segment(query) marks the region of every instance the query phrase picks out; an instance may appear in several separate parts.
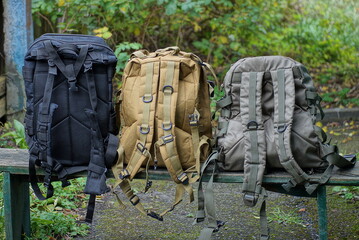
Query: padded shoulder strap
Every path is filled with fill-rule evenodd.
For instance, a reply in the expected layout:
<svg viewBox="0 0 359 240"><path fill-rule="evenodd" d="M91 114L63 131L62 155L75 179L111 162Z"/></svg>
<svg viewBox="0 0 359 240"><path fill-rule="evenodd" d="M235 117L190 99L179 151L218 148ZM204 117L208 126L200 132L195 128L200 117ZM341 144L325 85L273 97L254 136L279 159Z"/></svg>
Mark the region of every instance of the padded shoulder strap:
<svg viewBox="0 0 359 240"><path fill-rule="evenodd" d="M153 92L157 90L158 83L157 76L154 80L154 69L156 62L148 62L143 65L143 70L141 70L141 80L143 88L142 104L142 108L139 106L140 112L138 113L139 117L137 136L137 141L135 147L128 164L126 168L121 173L121 178L128 178L132 180L139 170L142 164L146 161L151 161L151 155L149 151L151 147L153 138L154 130L154 114L156 102L156 94Z"/></svg>
<svg viewBox="0 0 359 240"><path fill-rule="evenodd" d="M159 141L156 143L159 148L161 157L165 164L173 180L177 183L182 184L180 183L188 184L188 177L182 168L177 151L175 133L174 129L175 127L174 123L177 102L179 79L179 62L167 61L165 62L161 62L161 76L163 76L160 81L160 90L159 94L163 94L158 103L158 135Z"/></svg>
<svg viewBox="0 0 359 240"><path fill-rule="evenodd" d="M244 194L244 203L249 206L253 206L255 205L262 190L262 183L266 162L266 150L265 135L262 116L262 81L264 73L262 72L244 72L242 75L242 82L240 92L240 112L244 131L245 149L244 172L244 181L242 190Z"/></svg>
<svg viewBox="0 0 359 240"><path fill-rule="evenodd" d="M295 100L295 90L294 79L292 69L279 69L275 71L271 71L271 77L273 82L274 98L274 124L275 132L274 130L276 146L280 162L286 171L290 173L293 178L287 183L282 186L288 191L293 187L309 179L308 175L304 172L294 159L291 149L290 142L291 129L292 125Z"/></svg>

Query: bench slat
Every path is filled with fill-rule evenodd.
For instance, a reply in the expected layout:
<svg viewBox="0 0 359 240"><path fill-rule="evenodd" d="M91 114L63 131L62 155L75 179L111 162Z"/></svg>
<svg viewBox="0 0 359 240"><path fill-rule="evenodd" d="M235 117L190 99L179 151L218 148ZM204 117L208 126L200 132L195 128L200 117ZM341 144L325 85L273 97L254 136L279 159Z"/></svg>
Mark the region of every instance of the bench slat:
<svg viewBox="0 0 359 240"><path fill-rule="evenodd" d="M9 172L12 174L28 174L28 151L25 149L10 149L0 148L0 172L3 171ZM327 184L328 185L359 185L359 163L354 168L343 170L339 169L335 167L333 171L333 175ZM231 183L243 183L243 172L222 172L218 174L215 180L216 182ZM275 183L279 184L284 183L289 180L290 176L287 172L280 171L276 172L273 172L264 176L263 183ZM170 178L166 170L162 169L157 170L150 170L149 173L151 179L158 180L169 180ZM144 178L146 174L140 173L135 177L140 178ZM77 177L86 176L86 172L74 175ZM42 169L39 169L37 174L42 175L43 173ZM313 177L320 177L320 174L313 174ZM111 174L108 176L111 177Z"/></svg>

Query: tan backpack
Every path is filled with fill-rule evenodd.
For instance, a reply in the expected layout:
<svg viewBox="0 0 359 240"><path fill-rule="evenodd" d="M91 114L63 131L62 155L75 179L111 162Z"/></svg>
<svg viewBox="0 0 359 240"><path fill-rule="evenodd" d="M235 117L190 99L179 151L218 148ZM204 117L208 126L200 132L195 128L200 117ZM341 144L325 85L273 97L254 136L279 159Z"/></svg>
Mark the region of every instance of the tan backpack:
<svg viewBox="0 0 359 240"><path fill-rule="evenodd" d="M200 171L200 163L205 161L210 151L210 138L212 137L209 88L203 68L211 69L209 65L203 62L200 58L193 54L180 51L179 47L171 47L150 53L145 50L134 52L124 71L122 88L118 98L117 113L120 113L120 146L118 150L119 156L118 162L112 169L116 179L115 187L119 185L134 206L143 213L161 220L163 215L169 211L182 200L185 192L189 193L190 201L193 201L193 191L190 184L198 180ZM170 209L161 214L150 212L144 209L138 198L131 189L129 183L139 171L148 170L149 166L160 167L166 167L171 177L176 184L176 195L174 204ZM149 189L152 183L147 176L145 192Z"/></svg>

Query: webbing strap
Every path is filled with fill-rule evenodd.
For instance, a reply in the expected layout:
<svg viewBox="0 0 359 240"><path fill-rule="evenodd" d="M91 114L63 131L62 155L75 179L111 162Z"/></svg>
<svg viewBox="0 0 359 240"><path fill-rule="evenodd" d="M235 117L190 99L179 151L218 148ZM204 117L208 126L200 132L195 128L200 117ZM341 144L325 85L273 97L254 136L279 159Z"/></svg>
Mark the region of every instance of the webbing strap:
<svg viewBox="0 0 359 240"><path fill-rule="evenodd" d="M195 154L196 164L196 169L195 169L198 175L200 174L200 140L198 124L200 118L200 114L196 108L194 112L194 113L189 116L189 122L191 129L192 141L193 149Z"/></svg>
<svg viewBox="0 0 359 240"><path fill-rule="evenodd" d="M266 195L265 193L264 198L261 204L260 211L260 227L261 231L260 240L268 240L269 238L269 234L268 223L266 211Z"/></svg>
<svg viewBox="0 0 359 240"><path fill-rule="evenodd" d="M44 41L45 50L47 51L49 56L49 60L53 61L53 62L67 79L69 84L70 84L70 89L73 91L77 91L76 82L76 78L83 65L83 64L86 59L88 51L88 45L86 45L82 46L80 52L76 60L75 64L65 65L61 59L61 58L53 46L50 40Z"/></svg>
<svg viewBox="0 0 359 240"><path fill-rule="evenodd" d="M292 120L294 110L295 98L295 93L293 73L291 69L286 70L284 69L279 69L276 71L271 71L271 75L273 83L274 97L275 104L274 105L274 118L275 140L280 162L286 171L291 174L292 178L288 183L282 185L287 191L299 184L309 179L308 175L302 170L295 160L291 152L290 139Z"/></svg>
<svg viewBox="0 0 359 240"><path fill-rule="evenodd" d="M97 98L96 85L93 72L92 66L92 62L90 61L89 61L84 64L84 71L87 83L88 91L90 99L91 106L93 111L97 112Z"/></svg>
<svg viewBox="0 0 359 240"><path fill-rule="evenodd" d="M216 162L218 159L218 154L217 150L211 154L203 165L201 171L201 176L199 181L198 190L197 195L198 193L198 209L196 217L194 224L204 221L207 213L208 224L207 227L203 228L200 234L199 239L203 240L207 240L211 238L212 233L218 231L220 227L224 225L224 222L216 220L216 214L214 194L213 187L214 177L217 171L217 166ZM203 190L203 177L208 173L210 174L210 178L207 185L205 192Z"/></svg>
<svg viewBox="0 0 359 240"><path fill-rule="evenodd" d="M143 78L144 84L144 94L142 97L143 107L142 118L139 122L139 130L137 134L138 138L133 152L126 168L121 175L122 178L126 178L133 179L142 165L146 161L152 161L151 155L149 151L152 141L149 136L153 137L153 126L154 125L150 126L152 121L154 121L150 117L151 106L155 104L156 101L153 98L152 92L153 84L154 62L150 62L145 64L145 74Z"/></svg>
<svg viewBox="0 0 359 240"><path fill-rule="evenodd" d="M89 120L91 129L91 147L90 160L88 168L88 172L86 184L84 191L85 193L98 195L105 193L109 190L106 184L106 175L107 169L105 164L105 160L104 145L102 136L98 121L97 113L90 109L85 109L85 113Z"/></svg>
<svg viewBox="0 0 359 240"><path fill-rule="evenodd" d="M126 179L122 180L119 180L117 184L116 182L116 185L119 185L122 190L133 206L139 211L143 214L151 217L156 219L160 221L163 221L163 217L160 215L156 213L145 209L141 203L139 198L133 191L128 180Z"/></svg>
<svg viewBox="0 0 359 240"><path fill-rule="evenodd" d="M51 156L51 134L50 136L51 131L52 117L54 112L58 106L51 102L52 93L55 76L57 75L57 69L54 63L49 60L48 63L49 67L47 79L45 86L42 102L39 106L39 110L37 122L37 139L33 141L35 145L39 144L39 146L35 147L38 150L33 151L34 147L30 149L29 169L30 181L35 194L40 200L44 200L53 196L54 189L51 183L51 176L54 164L54 162ZM46 196L44 196L39 187L36 175L36 171L35 164L37 161L41 161L42 165L45 169L45 173L44 184L46 186L47 190Z"/></svg>
<svg viewBox="0 0 359 240"><path fill-rule="evenodd" d="M96 201L96 195L92 194L90 194L90 195L87 207L87 211L85 219L86 222L91 223L92 223L95 207Z"/></svg>
<svg viewBox="0 0 359 240"><path fill-rule="evenodd" d="M263 126L262 115L262 105L261 101L262 89L263 72L242 73L242 82L240 92L240 109L244 133L244 138L246 142L245 147L245 156L244 167L245 179L243 184L242 191L244 194L244 203L249 206L255 206L262 189L261 185L265 167L266 157L265 135Z"/></svg>
<svg viewBox="0 0 359 240"><path fill-rule="evenodd" d="M171 122L171 117L172 109L172 105L175 105L176 101L174 93L173 85L178 83L178 79L175 79L175 62L169 60L167 63L165 80L162 91L164 96L163 97L163 109L162 124L163 136L160 136L159 142L159 146L162 157L167 168L171 176L176 183L183 183L188 184L188 177L184 172L178 156L175 138L174 135L174 123Z"/></svg>
<svg viewBox="0 0 359 240"><path fill-rule="evenodd" d="M30 182L35 194L38 198L40 200L45 200L48 198L52 197L54 192L54 189L50 181L47 187L47 191L46 195L44 195L38 185L38 182L36 174L36 169L35 164L36 166L36 161L38 161L38 156L36 156L30 153L29 164L29 172Z"/></svg>

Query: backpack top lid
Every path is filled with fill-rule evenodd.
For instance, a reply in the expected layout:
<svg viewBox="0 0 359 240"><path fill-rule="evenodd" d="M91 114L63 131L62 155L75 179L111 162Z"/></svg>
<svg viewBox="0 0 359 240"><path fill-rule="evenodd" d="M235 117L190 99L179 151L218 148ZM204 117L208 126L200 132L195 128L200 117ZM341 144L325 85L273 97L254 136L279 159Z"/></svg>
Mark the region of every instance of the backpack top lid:
<svg viewBox="0 0 359 240"><path fill-rule="evenodd" d="M118 61L112 50L107 44L103 38L95 36L84 35L78 34L62 34L46 33L41 36L34 41L29 48L25 56L25 60L43 60L48 58L46 51L42 51L44 48L44 41L51 41L51 43L59 52L60 55L63 52L62 58L71 58L76 59L80 49L84 45L89 45L89 52L87 57L94 62L109 64L114 64Z"/></svg>
<svg viewBox="0 0 359 240"><path fill-rule="evenodd" d="M274 70L279 69L291 68L297 65L301 65L300 63L288 57L278 56L262 56L258 57L250 57L239 60L240 61L236 62L241 64L237 66L236 71L239 72L266 72Z"/></svg>
<svg viewBox="0 0 359 240"><path fill-rule="evenodd" d="M249 72L263 72L265 73L264 77L269 76L271 71L275 71L279 69L292 69L296 79L295 83L296 85L296 94L299 94L298 89L303 89L301 94L305 94L301 98L306 98L305 91L308 91L316 93L318 91L315 87L312 79L308 71L304 65L288 57L278 56L261 56L259 57L249 57L238 60L237 62L233 64L226 74L223 84L224 89L227 94L231 92L232 85L232 81L234 80L238 81L238 76L237 75L242 73Z"/></svg>

